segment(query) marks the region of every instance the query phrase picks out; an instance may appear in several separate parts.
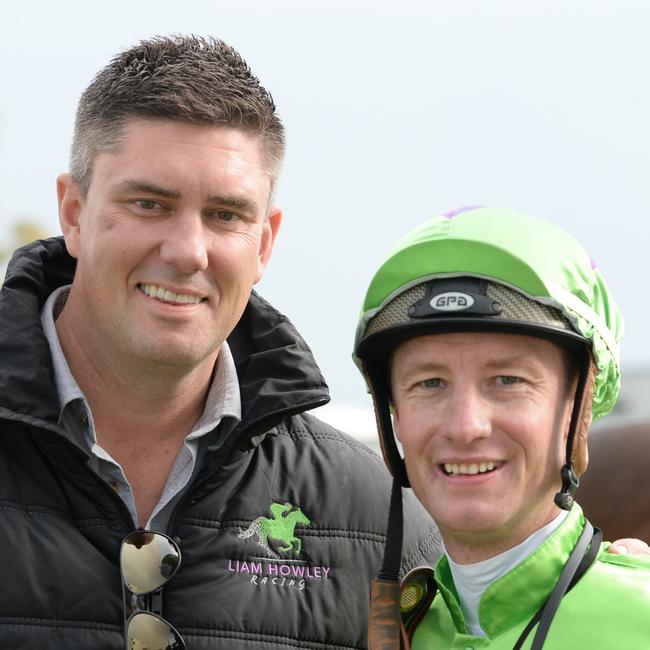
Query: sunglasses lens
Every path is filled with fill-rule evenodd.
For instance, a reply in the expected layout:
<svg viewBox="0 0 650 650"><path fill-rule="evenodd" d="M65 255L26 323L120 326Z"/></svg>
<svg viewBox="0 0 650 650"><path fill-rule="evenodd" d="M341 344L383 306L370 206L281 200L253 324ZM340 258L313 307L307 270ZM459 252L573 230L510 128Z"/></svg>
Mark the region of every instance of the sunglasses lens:
<svg viewBox="0 0 650 650"><path fill-rule="evenodd" d="M127 639L126 650L185 650L185 645L181 637L172 626L157 616L152 614L141 612L132 616L128 622L126 634Z"/></svg>
<svg viewBox="0 0 650 650"><path fill-rule="evenodd" d="M124 582L128 589L136 595L142 595L156 591L166 583L175 573L180 563L180 553L178 547L172 540L161 534L147 531L135 531L126 537L121 545L120 560Z"/></svg>

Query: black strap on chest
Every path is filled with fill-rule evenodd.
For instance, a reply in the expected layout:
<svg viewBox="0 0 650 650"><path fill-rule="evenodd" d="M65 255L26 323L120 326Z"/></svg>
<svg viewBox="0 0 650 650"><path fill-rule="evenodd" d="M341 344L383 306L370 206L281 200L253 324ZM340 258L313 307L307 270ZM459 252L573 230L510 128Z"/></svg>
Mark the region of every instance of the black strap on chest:
<svg viewBox="0 0 650 650"><path fill-rule="evenodd" d="M531 619L525 628L512 650L520 650L531 631L539 621L539 625L531 646L531 650L541 650L556 612L564 595L572 589L596 559L602 540L602 531L592 526L587 520L582 532L550 596Z"/></svg>

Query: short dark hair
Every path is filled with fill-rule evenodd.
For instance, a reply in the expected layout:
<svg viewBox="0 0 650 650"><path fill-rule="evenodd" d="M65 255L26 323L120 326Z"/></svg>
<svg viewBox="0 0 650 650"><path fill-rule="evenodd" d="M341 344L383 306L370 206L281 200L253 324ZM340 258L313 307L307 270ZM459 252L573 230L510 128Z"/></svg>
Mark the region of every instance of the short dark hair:
<svg viewBox="0 0 650 650"><path fill-rule="evenodd" d="M94 158L98 152L114 150L119 144L128 120L133 118L171 120L200 125L237 128L260 137L263 162L273 184L278 177L285 149L284 127L276 112L271 94L262 86L239 53L220 39L191 36L158 37L146 40L118 55L98 73L81 97L77 111L71 155L71 174L85 196L90 185Z"/></svg>

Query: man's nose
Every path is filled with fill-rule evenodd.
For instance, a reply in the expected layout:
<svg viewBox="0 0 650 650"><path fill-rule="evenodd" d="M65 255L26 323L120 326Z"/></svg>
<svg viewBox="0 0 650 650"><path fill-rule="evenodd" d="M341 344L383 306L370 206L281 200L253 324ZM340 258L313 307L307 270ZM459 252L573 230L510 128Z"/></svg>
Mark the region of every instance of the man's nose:
<svg viewBox="0 0 650 650"><path fill-rule="evenodd" d="M178 214L173 224L169 224L168 230L164 233L164 238L161 248L161 259L168 264L184 274L190 274L206 269L208 264L208 237L201 214L192 211L188 211Z"/></svg>
<svg viewBox="0 0 650 650"><path fill-rule="evenodd" d="M446 408L440 423L440 432L446 438L459 445L466 446L477 440L488 437L492 431L492 426L490 405L481 394L480 389L472 385L460 385L454 387L446 404Z"/></svg>

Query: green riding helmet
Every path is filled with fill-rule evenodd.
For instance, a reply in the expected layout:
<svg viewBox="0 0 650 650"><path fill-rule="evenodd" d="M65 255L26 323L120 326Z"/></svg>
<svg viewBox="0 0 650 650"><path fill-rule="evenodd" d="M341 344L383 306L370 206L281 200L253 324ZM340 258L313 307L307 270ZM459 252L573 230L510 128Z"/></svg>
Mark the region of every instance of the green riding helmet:
<svg viewBox="0 0 650 650"><path fill-rule="evenodd" d="M593 356L596 370L592 412L595 419L607 414L615 405L620 385L619 342L623 332L622 317L599 271L589 256L573 237L552 224L509 210L471 207L434 217L403 237L372 279L364 301L355 341L354 359L364 374L374 399L384 457L395 477L404 487L408 485L405 469L395 443L390 418L390 388L388 384L388 363L390 354L399 342L419 335L455 331L486 331L509 332L542 337L582 351L584 361L576 402L581 401L588 359ZM572 422L571 443L577 422ZM572 419L577 420L579 403Z"/></svg>

